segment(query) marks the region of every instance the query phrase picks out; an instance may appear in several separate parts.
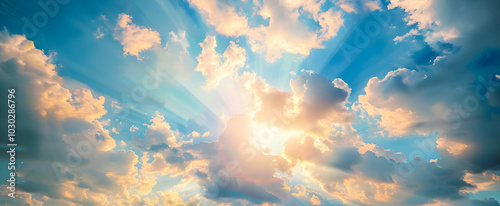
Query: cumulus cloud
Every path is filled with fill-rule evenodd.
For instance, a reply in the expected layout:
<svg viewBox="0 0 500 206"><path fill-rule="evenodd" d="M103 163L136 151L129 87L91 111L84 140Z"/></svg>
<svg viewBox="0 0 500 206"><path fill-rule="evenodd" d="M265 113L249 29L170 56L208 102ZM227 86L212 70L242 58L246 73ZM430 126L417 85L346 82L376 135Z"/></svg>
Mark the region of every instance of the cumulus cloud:
<svg viewBox="0 0 500 206"><path fill-rule="evenodd" d="M443 136L436 141L437 147L437 149L441 151L442 152L446 152L452 155L459 155L465 151L469 146L466 144L456 141L450 140L450 139Z"/></svg>
<svg viewBox="0 0 500 206"><path fill-rule="evenodd" d="M181 45L184 51L187 51L187 48L191 46L186 38L186 32L182 30L177 33L174 33L172 30L169 34L170 41L175 42Z"/></svg>
<svg viewBox="0 0 500 206"><path fill-rule="evenodd" d="M411 36L413 36L419 34L419 31L416 29L411 29L408 33L404 34L405 35L395 37L394 40L395 42L399 42L404 40Z"/></svg>
<svg viewBox="0 0 500 206"><path fill-rule="evenodd" d="M211 25L215 26L216 31L221 34L234 37L242 35L247 31L248 27L248 20L244 15L237 13L234 7L226 3L215 0L189 0L189 4L193 5L199 9L201 14L204 18L207 23Z"/></svg>
<svg viewBox="0 0 500 206"><path fill-rule="evenodd" d="M441 64L439 71L424 75L423 73L401 69L391 72L382 80L375 78L370 80L365 90L366 94L359 97L359 101L367 111L371 115L380 117L379 125L390 135L397 136L412 134L425 134L431 131L439 131L438 148L446 160L453 161L464 161L463 165L468 169L477 172L495 168L495 161L484 162L479 159L500 155L489 145L498 129L491 125L498 121L497 115L490 116L488 111L489 103L484 101L497 95L492 93L486 97L484 93L477 93L476 90L489 91L485 88L490 88L498 87L493 80L485 86L472 79L475 75L463 67L459 67L455 65L466 65L465 61L470 61L474 59L467 51L455 58ZM488 77L478 73L476 77L485 79ZM465 86L469 84L475 85L473 87ZM438 90L441 96L435 95Z"/></svg>
<svg viewBox="0 0 500 206"><path fill-rule="evenodd" d="M138 172L138 178L148 180L152 183L149 187L143 186L142 190L144 194L151 194L151 187L155 186L157 179L165 176L174 177L181 177L183 182L186 184L190 183L196 177L200 170L205 170L207 165L210 160L196 154L208 148L203 143L199 147L193 145L193 138L206 136L210 133L201 134L193 131L191 134L183 135L179 131L173 130L169 123L165 119L164 115L156 111L150 120L150 124L144 124L147 128L143 135L138 133L132 133L133 146L141 152L141 156L139 161L141 168ZM158 200L140 200L141 202L145 201L162 202L161 195L157 193ZM190 148L197 147L196 151Z"/></svg>
<svg viewBox="0 0 500 206"><path fill-rule="evenodd" d="M389 150L384 150L363 142L361 138L348 123L343 126L335 129L338 131L325 138L321 138L313 136L290 138L284 143L284 155L291 160L294 165L304 165L304 170L307 176L305 178L319 184L329 195L341 199L344 204L361 204L390 205L394 202L396 206L398 201L393 201L398 185L392 177L401 161L404 155L396 158L397 154ZM395 159L399 159L397 163ZM293 194L296 196L300 194Z"/></svg>
<svg viewBox="0 0 500 206"><path fill-rule="evenodd" d="M354 8L354 4L348 1L344 0L340 0L339 2L340 6L341 9L348 13L356 13L357 11L355 7Z"/></svg>
<svg viewBox="0 0 500 206"><path fill-rule="evenodd" d="M312 48L322 48L321 43L318 39L318 35L314 32L308 31L307 27L297 19L300 15L298 9L301 5L288 2L282 4L278 1L264 1L257 13L265 19L269 18L269 26L260 26L250 31L249 36L249 42L253 51L262 52L266 54L266 58L269 62L273 62L281 57L283 53L300 54L298 55L307 56ZM343 21L339 22L335 22L335 18L340 16L333 16L333 13L331 12L322 16L321 20L322 26L330 25L331 22L338 23L342 26ZM329 29L327 28L323 28L326 33ZM332 24L332 30L334 30L334 26Z"/></svg>
<svg viewBox="0 0 500 206"><path fill-rule="evenodd" d="M365 7L371 11L380 10L381 8L381 2L378 0L368 0L370 1L365 1L364 3L364 7Z"/></svg>
<svg viewBox="0 0 500 206"><path fill-rule="evenodd" d="M161 200L163 204L164 205L183 206L185 205L190 206L194 206L199 205L199 199L193 198L192 199L188 201L183 201L185 200L181 199L178 193L168 190L167 191L161 192L160 195Z"/></svg>
<svg viewBox="0 0 500 206"><path fill-rule="evenodd" d="M198 9L207 23L215 27L216 31L221 34L234 37L245 36L248 38L252 51L261 52L265 54L267 61L273 62L282 57L283 53L288 53L303 56L307 56L312 49L323 48L322 43L334 37L343 24L343 20L340 12L330 9L326 11L321 10L322 1L272 1L254 2L256 7L255 14L259 15L264 19L269 19L269 25L249 26L248 20L245 14L237 13L235 7L220 1L214 0L204 1L193 0L189 3ZM313 20L319 23L321 28L315 31L310 31L304 23L299 20L299 17L307 14L312 15ZM301 12L298 8L302 8Z"/></svg>
<svg viewBox="0 0 500 206"><path fill-rule="evenodd" d="M418 2L403 0L396 0L391 2L388 6L389 9L393 9L398 7L404 10L408 13L407 17L405 19L409 25L417 24L419 30L422 30L426 32L427 39L430 43L434 43L438 41L449 41L458 37L458 32L455 28L450 26L450 24L444 24L437 19L438 14L439 10L436 8L438 3L433 0L418 1ZM411 32L404 36L414 35L415 32L409 31Z"/></svg>
<svg viewBox="0 0 500 206"><path fill-rule="evenodd" d="M483 9L496 8L499 6L497 1L488 0L482 1L478 4L468 1L461 0L457 1L449 0L444 1L428 0L421 1L401 0L391 0L388 9L401 8L408 14L405 19L409 25L417 25L417 28L422 32L426 39L431 45L435 45L437 42L442 41L453 43L457 45L463 45L468 44L467 38L473 37L480 41L475 43L481 46L486 46L495 42L493 36L498 35L500 31L494 29L483 33L484 29L493 28L495 23L491 21L493 13ZM462 15L465 13L470 14L471 19L468 15ZM466 11L460 9L465 9Z"/></svg>
<svg viewBox="0 0 500 206"><path fill-rule="evenodd" d="M146 146L165 144L172 146L174 146L178 145L178 143L177 139L174 134L171 130L171 128L170 124L165 121L164 115L158 112L155 112L154 118L150 120L151 124L147 126L147 128L145 132L145 141L147 141Z"/></svg>
<svg viewBox="0 0 500 206"><path fill-rule="evenodd" d="M191 170L204 162L203 160L199 160L191 153L183 150L182 145L188 143L192 143L192 141L183 141L181 136L178 136L178 131L172 131L169 123L165 121L164 115L156 111L155 114L150 121L151 123L147 128L143 137L133 135L134 145L143 151L141 161L143 167L141 171L145 174L178 176L188 174Z"/></svg>
<svg viewBox="0 0 500 206"><path fill-rule="evenodd" d="M52 62L52 58L55 53L50 54L49 56L45 55L43 51L36 49L33 42L28 40L23 36L16 35L10 36L6 30L0 33L0 37L3 42L1 65L5 85L21 85L21 88L29 88L34 90L33 97L37 101L30 104L30 108L34 108L42 116L54 118L61 121L70 118L82 119L89 122L100 117L106 113L103 104L105 100L102 96L95 98L90 90L86 88L76 89L72 91L62 86L64 80L56 74L56 67Z"/></svg>
<svg viewBox="0 0 500 206"><path fill-rule="evenodd" d="M393 183L387 183L381 182L364 177L351 174L346 174L334 168L322 165L317 166L312 166L308 169L312 172L309 173L311 178L321 184L325 191L331 195L340 198L344 204L365 204L384 205L394 196L396 189L396 185Z"/></svg>
<svg viewBox="0 0 500 206"><path fill-rule="evenodd" d="M500 178L498 175L491 172L485 172L481 173L475 174L470 173L466 173L464 177L464 181L475 186L472 188L468 188L463 191L467 192L476 193L480 191L492 191L500 189Z"/></svg>
<svg viewBox="0 0 500 206"><path fill-rule="evenodd" d="M319 205L321 204L321 200L317 197L319 196L313 195L309 201L312 205Z"/></svg>
<svg viewBox="0 0 500 206"><path fill-rule="evenodd" d="M359 101L366 110L368 114L379 118L379 125L390 136L401 136L411 134L425 135L432 131L437 131L439 136L437 141L438 149L446 160L451 162L460 161L465 168L477 172L482 172L496 167L494 161L484 162L479 159L500 155L494 151L489 142L494 141L492 138L498 129L491 125L498 121L497 116L489 117L487 108L488 103L480 101L480 98L488 99L475 90L480 89L484 86L473 82L466 77L472 74L464 68L456 67L458 61L470 61L471 58L460 57L444 64L454 65L450 67L442 65L438 73L431 73L427 76L423 73L401 69L391 72L382 80L372 78L365 89L366 94L359 96ZM457 79L463 81L457 89ZM466 84L473 84L474 90ZM438 90L441 96L435 95ZM490 99L495 95L489 94ZM456 73L459 68L462 72ZM447 78L454 75L453 79ZM485 78L480 76L477 78Z"/></svg>
<svg viewBox="0 0 500 206"><path fill-rule="evenodd" d="M489 49L499 45L500 41L493 37L499 34L498 29L490 29L498 15L492 8L498 6L498 1L485 1L473 5L466 1L391 1L392 6L403 8L408 14L407 21L411 24L418 24L418 28L426 38L440 37L438 41L447 41L461 47L456 54L448 56L445 61L440 61L429 67L416 70L400 69L388 73L382 80L375 77L371 79L365 88L365 94L359 96L358 101L370 116L378 118L380 127L390 136L401 136L411 134L427 135L431 130L437 133L437 149L442 157L436 161L428 163L417 157L410 160L413 172L409 176L398 181L400 190L419 196L413 198L407 197L407 202L414 204L487 205L499 205L495 199L473 200L469 198L465 191L478 191L474 188L485 188L496 184L492 172L497 171L500 162L496 161L500 155L494 147L498 130L495 126L500 121L491 100L499 97L494 91L500 86L493 76L498 73L497 49ZM462 12L454 9L459 8L467 8L467 13L474 16L473 21L478 23L470 27ZM453 40L447 40L444 34L454 28L460 36Z"/></svg>
<svg viewBox="0 0 500 206"><path fill-rule="evenodd" d="M337 32L343 24L343 20L340 12L330 9L326 11L321 11L320 9L322 2L312 1L265 1L259 7L258 14L265 19L269 18L269 26L262 26L252 29L248 36L252 50L265 53L267 61L273 62L281 57L283 53L298 54L302 56L307 56L312 49L323 48L322 42L331 38L335 37ZM305 24L299 21L299 16L304 15L299 12L299 8L302 8L304 12L311 14L314 20L319 23L321 29L314 31L310 31Z"/></svg>
<svg viewBox="0 0 500 206"><path fill-rule="evenodd" d="M305 178L309 179L318 184L329 194L334 197L341 199L344 204L387 204L391 201L396 191L397 185L391 177L397 166L396 162L377 155L370 151L365 151L364 154L359 153L356 148L333 144L328 144L326 149L320 149L319 145L310 137L304 138L293 138L288 140L285 144L285 155L293 161L299 161L303 165L307 175Z"/></svg>
<svg viewBox="0 0 500 206"><path fill-rule="evenodd" d="M118 41L123 45L124 55L131 55L136 56L139 61L144 57L140 57L139 53L151 49L153 46L161 44L160 34L156 31L152 29L141 26L138 26L132 22L132 16L127 14L121 13L118 17L116 26L113 33L114 39Z"/></svg>
<svg viewBox="0 0 500 206"><path fill-rule="evenodd" d="M205 197L218 202L224 202L226 198L237 198L244 199L256 204L262 204L266 202L275 203L287 198L289 195L286 184L286 180L275 175L277 170L285 172L290 169L289 163L283 157L272 155L266 155L260 147L254 144L254 137L251 120L247 115L238 115L230 118L227 123L226 128L219 138L216 142L204 143L184 147L188 151L194 153L197 158L204 159L208 162L208 168L201 168L196 173L198 184L206 188ZM255 165L261 165L261 167L255 167Z"/></svg>
<svg viewBox="0 0 500 206"><path fill-rule="evenodd" d="M246 50L234 43L232 40L229 45L225 50L223 54L220 54L215 50L217 46L215 36L207 36L204 41L200 44L202 51L197 57L198 63L195 71L201 72L206 78L207 83L205 89L215 89L219 84L222 79L235 75L239 69L240 69L245 65L246 57Z"/></svg>
<svg viewBox="0 0 500 206"><path fill-rule="evenodd" d="M388 6L389 10L394 8L399 7L405 10L408 14L405 20L407 21L409 25L416 24L420 29L424 29L430 27L435 22L435 18L436 12L434 9L433 5L435 1L431 0L420 1L400 0L392 0L390 5Z"/></svg>
<svg viewBox="0 0 500 206"><path fill-rule="evenodd" d="M415 133L420 134L425 134L425 131L421 131L417 129L418 124L426 121L426 119L418 116L409 106L415 104L405 99L396 99L390 94L397 94L403 92L411 92L411 87L425 80L426 74L422 72L411 71L403 68L390 72L381 80L376 77L371 78L365 88L365 95L360 95L358 101L370 116L380 116L379 126L386 132L382 133L389 136L402 136Z"/></svg>
<svg viewBox="0 0 500 206"><path fill-rule="evenodd" d="M306 131L315 134L327 134L330 129L328 124L335 123L344 123L348 122L352 119L352 115L345 106L350 90L347 85L340 78L333 81L324 76L319 74L303 75L289 82L293 92L284 92L270 86L261 77L257 77L254 73L244 73L240 78L240 83L247 91L251 98L251 102L250 107L254 108L256 120L271 125L292 130Z"/></svg>
<svg viewBox="0 0 500 206"><path fill-rule="evenodd" d="M196 138L200 137L200 133L199 133L195 131L194 130L191 134L191 136Z"/></svg>
<svg viewBox="0 0 500 206"><path fill-rule="evenodd" d="M17 96L16 115L17 143L23 146L26 152L20 153L19 158L24 159L22 169L18 170L18 176L24 179L19 183L17 189L21 192L33 194L31 202L49 202L55 204L100 204L110 201L118 201L127 200L129 196L129 191L134 191L138 182L135 176L137 157L133 151L114 151L116 144L109 131L103 127L109 123L100 119L106 112L103 106L104 97L95 98L92 90L83 88L72 90L65 88L63 79L57 75L56 68L50 56L45 55L43 51L35 48L34 43L19 35L11 35L5 30L0 33L0 70L1 88L15 87Z"/></svg>
<svg viewBox="0 0 500 206"><path fill-rule="evenodd" d="M0 87L5 88L15 85L21 95L18 126L20 142L25 148L23 170L18 174L24 181L19 184L20 197L25 204L63 204L102 205L114 203L122 205L199 205L208 200L210 204L317 205L328 205L331 198L339 198L345 205L499 205L495 199L470 199L467 194L487 190L498 190L500 155L496 138L499 131L498 98L499 50L486 47L484 42L497 38L494 27L491 32L478 32L468 39L462 36L450 38L449 29L456 29L456 34L471 34L469 30L459 25L442 26L451 13L440 13L447 3L392 1L392 7L399 7L408 12L407 22L419 25L407 35L396 37L395 41L401 41L411 35L425 35L429 38L446 41L461 38L461 49L457 54L426 68L397 69L380 78L372 77L351 109L376 119L382 134L391 137L437 133L436 147L441 156L429 163L417 156L407 161L405 155L364 141L353 127L353 113L347 106L352 90L346 82L310 72L289 81L290 91L283 91L272 86L254 73L247 72L237 77L237 71L245 66L246 51L232 41L223 53L216 52L216 38L208 35L200 45L202 49L196 68L206 79L208 89L215 89L224 78L231 77L249 95L248 115L227 115L225 125L214 115L190 119L186 127L170 124L162 113L156 111L147 123L140 125L145 133L138 132L139 127L131 125L132 145L113 138L118 132L109 120L101 119L107 112L103 105L107 101L88 88L68 89L57 73L52 58L23 37L0 32ZM322 11L323 1L266 1L256 6L256 14L269 19L269 26L249 27L247 17L234 7L218 1L192 1L207 23L214 26L217 32L232 37L247 36L253 50L264 52L270 62L287 53L305 56L312 48L321 48L323 42L334 37L343 20L340 12L331 9ZM144 39L138 38L131 42L123 43L125 54L136 56L160 43L159 35L152 30L132 24L130 15L122 14L116 33L152 36ZM270 151L258 142L259 134L255 131L258 124L266 124L273 129L295 131L284 138L281 152ZM157 181L168 176L181 178L180 188L188 185L205 192L190 199L174 190L156 191ZM188 57L189 44L183 31L170 33L167 47ZM306 13L319 24L318 29L312 32L298 19ZM477 7L463 7L490 12L496 3L484 1ZM76 153L80 162L69 162L68 156ZM87 154L81 148L88 142L93 150ZM209 142L199 141L211 135L216 141ZM219 124L223 127L211 130L204 127ZM380 5L365 5L373 10L380 9ZM495 18L481 25L495 25ZM497 40L490 43L494 48L499 44ZM294 178L299 172L305 179ZM459 6L470 5L457 0ZM355 9L341 6L347 12ZM135 150L123 150L130 145ZM151 42L145 45L137 40ZM471 46L467 42L479 42ZM185 134L172 128L180 128ZM116 141L123 142L118 148Z"/></svg>

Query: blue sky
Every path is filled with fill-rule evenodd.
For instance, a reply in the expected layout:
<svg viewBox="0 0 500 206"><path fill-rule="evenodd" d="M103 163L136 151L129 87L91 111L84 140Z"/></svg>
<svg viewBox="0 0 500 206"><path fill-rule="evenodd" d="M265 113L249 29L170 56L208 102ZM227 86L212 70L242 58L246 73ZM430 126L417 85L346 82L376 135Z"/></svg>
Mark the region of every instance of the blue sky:
<svg viewBox="0 0 500 206"><path fill-rule="evenodd" d="M240 205L498 205L500 156L494 145L498 144L500 58L496 11L500 6L496 1L337 0L281 1L256 0L236 1L221 0L91 1L24 1L0 1L0 49L1 88L17 88L20 95L18 127L20 158L17 200L1 197L2 202L13 204L94 205L113 203L128 205L216 205L224 203ZM81 145L96 141L88 154L81 151ZM74 165L66 158L75 152L81 162ZM8 170L1 170L0 175L8 178ZM0 162L7 165L8 159L3 157Z"/></svg>

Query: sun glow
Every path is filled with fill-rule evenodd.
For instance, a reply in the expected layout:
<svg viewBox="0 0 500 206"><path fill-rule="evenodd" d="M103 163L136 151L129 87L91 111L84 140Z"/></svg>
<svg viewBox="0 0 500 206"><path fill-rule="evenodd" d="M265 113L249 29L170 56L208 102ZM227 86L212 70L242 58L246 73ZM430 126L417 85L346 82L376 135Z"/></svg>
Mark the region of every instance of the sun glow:
<svg viewBox="0 0 500 206"><path fill-rule="evenodd" d="M255 144L261 147L266 154L278 155L282 153L283 149L283 143L290 138L299 136L301 133L297 131L286 131L282 129L263 123L253 122L253 126L254 138Z"/></svg>

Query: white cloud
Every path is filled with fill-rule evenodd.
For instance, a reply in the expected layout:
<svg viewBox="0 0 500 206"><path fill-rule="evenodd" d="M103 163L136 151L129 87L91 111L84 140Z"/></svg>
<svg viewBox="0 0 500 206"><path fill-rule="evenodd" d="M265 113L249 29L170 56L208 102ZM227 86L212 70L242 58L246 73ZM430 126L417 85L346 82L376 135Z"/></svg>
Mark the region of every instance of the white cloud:
<svg viewBox="0 0 500 206"><path fill-rule="evenodd" d="M434 65L439 62L445 61L445 59L449 56L447 55L440 55L442 56L437 56L433 61L433 65Z"/></svg>
<svg viewBox="0 0 500 206"><path fill-rule="evenodd" d="M368 8L371 11L379 10L381 9L381 5L379 4L382 3L378 0L369 0L364 3L364 7Z"/></svg>
<svg viewBox="0 0 500 206"><path fill-rule="evenodd" d="M310 75L316 73L314 71L310 69L306 70L307 69L301 69L300 72L309 74Z"/></svg>
<svg viewBox="0 0 500 206"><path fill-rule="evenodd" d="M399 42L402 41L411 36L418 35L419 33L420 32L416 29L411 29L409 32L401 36L398 36L393 39L395 42Z"/></svg>
<svg viewBox="0 0 500 206"><path fill-rule="evenodd" d="M187 49L190 45L186 38L186 32L182 30L181 29L178 33L174 33L172 30L169 34L170 41L175 42L180 44L184 50L185 51L187 51Z"/></svg>
<svg viewBox="0 0 500 206"><path fill-rule="evenodd" d="M343 24L343 20L342 17L341 12L337 11L333 11L332 9L327 10L329 11L318 13L319 17L316 19L322 28L320 30L320 37L318 37L322 40L327 40L332 38L336 36L338 31Z"/></svg>
<svg viewBox="0 0 500 206"><path fill-rule="evenodd" d="M160 34L156 31L142 26L138 26L132 22L132 16L122 13L118 17L117 24L113 35L115 40L119 41L123 45L124 55L131 55L136 56L139 61L143 58L138 53L151 49L153 46L161 44Z"/></svg>
<svg viewBox="0 0 500 206"><path fill-rule="evenodd" d="M341 3L340 6L341 9L348 13L355 13L357 12L352 3Z"/></svg>
<svg viewBox="0 0 500 206"><path fill-rule="evenodd" d="M178 145L179 142L177 140L174 134L171 130L171 128L170 124L166 122L164 117L163 114L159 113L160 112L155 112L155 114L151 120L150 119L151 124L147 126L147 128L145 132L145 136L146 146L165 144L172 146Z"/></svg>
<svg viewBox="0 0 500 206"><path fill-rule="evenodd" d="M436 14L434 8L434 0L423 0L419 1L405 0L392 0L388 6L389 9L393 9L399 7L404 10L409 14L405 19L409 25L417 24L419 29L423 29L431 27L434 22L435 24L435 16Z"/></svg>
<svg viewBox="0 0 500 206"><path fill-rule="evenodd" d="M321 204L321 200L317 197L319 196L313 195L312 196L309 201L312 205L319 205Z"/></svg>
<svg viewBox="0 0 500 206"><path fill-rule="evenodd" d="M203 133L202 136L203 137L209 137L211 135L210 131L207 131Z"/></svg>
<svg viewBox="0 0 500 206"><path fill-rule="evenodd" d="M284 53L296 54L302 56L307 56L312 49L316 49L323 48L322 42L336 36L337 31L344 24L340 12L331 9L325 12L320 12L319 7L320 3L301 1L290 1L282 2L265 0L258 10L258 14L265 19L269 18L269 26L262 26L251 29L248 34L250 44L253 51L261 52L265 53L267 61L272 62L282 57ZM316 31L312 31L303 23L299 19L300 14L299 10L300 7L312 15L314 20L320 24L321 28Z"/></svg>
<svg viewBox="0 0 500 206"><path fill-rule="evenodd" d="M102 38L104 35L105 34L101 32L101 28L99 26L94 34L95 38L98 39Z"/></svg>
<svg viewBox="0 0 500 206"><path fill-rule="evenodd" d="M64 87L63 79L57 75L51 56L45 55L43 51L35 48L34 43L19 35L11 35L5 30L0 32L0 87L16 87L16 94L25 95L27 101L17 101L16 108L17 124L15 128L27 133L19 133L17 143L23 146L30 153L23 162L22 167L17 174L24 179L17 185L16 191L22 194L23 198L33 204L58 204L63 205L82 204L97 205L109 202L127 202L130 194L135 192L138 182L135 176L137 171L136 165L138 159L133 151L114 151L116 144L109 131L102 127L109 124L108 120L102 120L101 117L107 112L104 107L104 97L94 98L91 90L83 88L71 90ZM31 195L23 197L28 190Z"/></svg>
<svg viewBox="0 0 500 206"><path fill-rule="evenodd" d="M112 129L112 132L116 134L120 134L114 126Z"/></svg>
<svg viewBox="0 0 500 206"><path fill-rule="evenodd" d="M437 149L441 151L442 152L446 152L452 155L459 155L465 152L469 146L469 145L466 144L449 138L444 136L442 136L437 139L436 144Z"/></svg>
<svg viewBox="0 0 500 206"><path fill-rule="evenodd" d="M273 62L282 57L283 53L288 53L304 57L308 55L311 49L316 49L323 48L322 43L336 36L339 29L343 24L343 20L340 11L335 11L331 9L325 11L321 11L321 5L325 2L312 0L302 1L274 1L264 0L262 4L259 2L255 2L255 13L265 19L269 19L269 26L262 25L253 27L248 26L248 19L242 14L236 13L235 7L220 1L213 0L207 1L195 0L191 0L190 3L198 8L207 23L214 26L217 32L224 35L233 37L246 36L251 46L252 51L264 53L268 62ZM319 23L321 28L313 31L298 19L303 15L312 15L313 20Z"/></svg>
<svg viewBox="0 0 500 206"><path fill-rule="evenodd" d="M84 88L80 88L73 91L63 87L63 79L57 75L56 66L52 62L52 56L54 53L49 56L45 55L43 51L35 48L34 43L28 40L23 36L16 35L10 36L6 30L0 32L0 41L2 41L2 55L0 58L0 62L10 62L11 66L17 69L1 70L5 82L12 81L12 84L25 84L22 86L31 89L33 93L31 97L36 101L29 104L44 117L53 117L61 121L68 118L72 118L81 119L90 122L101 117L107 112L103 105L105 99L102 95L95 99L90 89Z"/></svg>
<svg viewBox="0 0 500 206"><path fill-rule="evenodd" d="M218 86L220 81L225 78L236 74L238 70L242 68L245 64L246 58L246 51L235 43L231 41L229 46L226 49L223 54L219 54L215 49L217 47L216 40L214 36L207 36L203 42L200 45L203 51L197 56L198 64L195 70L202 73L205 78L207 83L205 88L209 90L214 89Z"/></svg>
<svg viewBox="0 0 500 206"><path fill-rule="evenodd" d="M371 78L365 88L365 95L361 95L358 97L358 101L366 112L371 116L376 116L380 117L379 125L385 132L381 134L392 136L402 136L410 134L425 134L427 132L416 130L415 125L425 120L410 108L406 108L404 105L404 99L397 99L393 97L389 97L382 92L392 89L394 90L403 89L409 85L414 85L426 78L425 73L406 69L403 68L390 72L381 80L376 77ZM406 86L399 86L396 88L389 88L389 85L399 85L402 84Z"/></svg>
<svg viewBox="0 0 500 206"><path fill-rule="evenodd" d="M409 25L416 24L418 29L424 34L428 43L433 44L439 41L444 41L448 42L457 38L461 35L455 26L451 24L446 24L441 21L438 12L440 4L434 0L410 1L412 0L391 0L391 2L388 6L388 9L393 9L398 7L404 10L408 14L405 18ZM416 31L411 30L412 35L416 35Z"/></svg>
<svg viewBox="0 0 500 206"><path fill-rule="evenodd" d="M129 130L130 132L134 132L138 130L140 128L136 127L138 126L132 125Z"/></svg>
<svg viewBox="0 0 500 206"><path fill-rule="evenodd" d="M468 188L463 191L466 192L470 192L475 194L480 191L492 191L499 190L500 188L500 177L492 172L486 172L475 174L467 172L464 177L464 181L475 186L474 188Z"/></svg>
<svg viewBox="0 0 500 206"><path fill-rule="evenodd" d="M300 76L290 81L292 92L281 91L267 84L265 80L253 73L245 72L240 78L240 83L246 90L251 99L250 110L255 113L254 120L270 124L291 131L300 131L309 132L318 135L323 135L331 131L329 124L334 123L344 123L348 122L352 119L352 115L345 106L350 90L347 84L340 79L332 81L320 74L310 74Z"/></svg>
<svg viewBox="0 0 500 206"><path fill-rule="evenodd" d="M201 14L207 23L214 26L217 32L224 35L229 36L237 37L242 35L247 32L248 26L248 22L247 18L242 15L237 13L234 7L216 0L189 0L190 4L195 6L199 9Z"/></svg>
<svg viewBox="0 0 500 206"><path fill-rule="evenodd" d="M191 136L195 138L196 138L200 137L200 133L199 133L195 131L193 131L192 133L191 131Z"/></svg>
<svg viewBox="0 0 500 206"><path fill-rule="evenodd" d="M92 128L85 132L80 133L64 134L62 135L62 139L68 144L72 146L73 148L77 148L83 139L89 138L84 135L92 134L96 134L95 138L101 141L99 143L95 148L99 151L104 151L102 152L110 151L116 147L116 142L110 135L110 134L109 130L103 128L104 123L102 121L94 120L92 123Z"/></svg>

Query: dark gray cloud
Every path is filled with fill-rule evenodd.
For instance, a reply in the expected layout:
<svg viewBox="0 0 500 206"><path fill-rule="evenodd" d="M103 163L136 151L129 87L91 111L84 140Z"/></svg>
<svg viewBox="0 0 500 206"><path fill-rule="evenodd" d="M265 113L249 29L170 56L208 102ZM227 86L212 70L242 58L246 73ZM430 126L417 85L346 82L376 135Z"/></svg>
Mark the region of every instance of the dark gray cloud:
<svg viewBox="0 0 500 206"><path fill-rule="evenodd" d="M327 164L347 172L353 172L353 171L352 167L357 164L361 163L362 159L362 158L357 149L355 148L339 148L334 150L329 160L327 160Z"/></svg>
<svg viewBox="0 0 500 206"><path fill-rule="evenodd" d="M392 174L395 172L396 164L394 160L389 159L389 160L382 156L376 156L373 152L369 151L362 155L362 161L358 169L362 172L364 176L383 182L393 182L393 179L387 174Z"/></svg>

